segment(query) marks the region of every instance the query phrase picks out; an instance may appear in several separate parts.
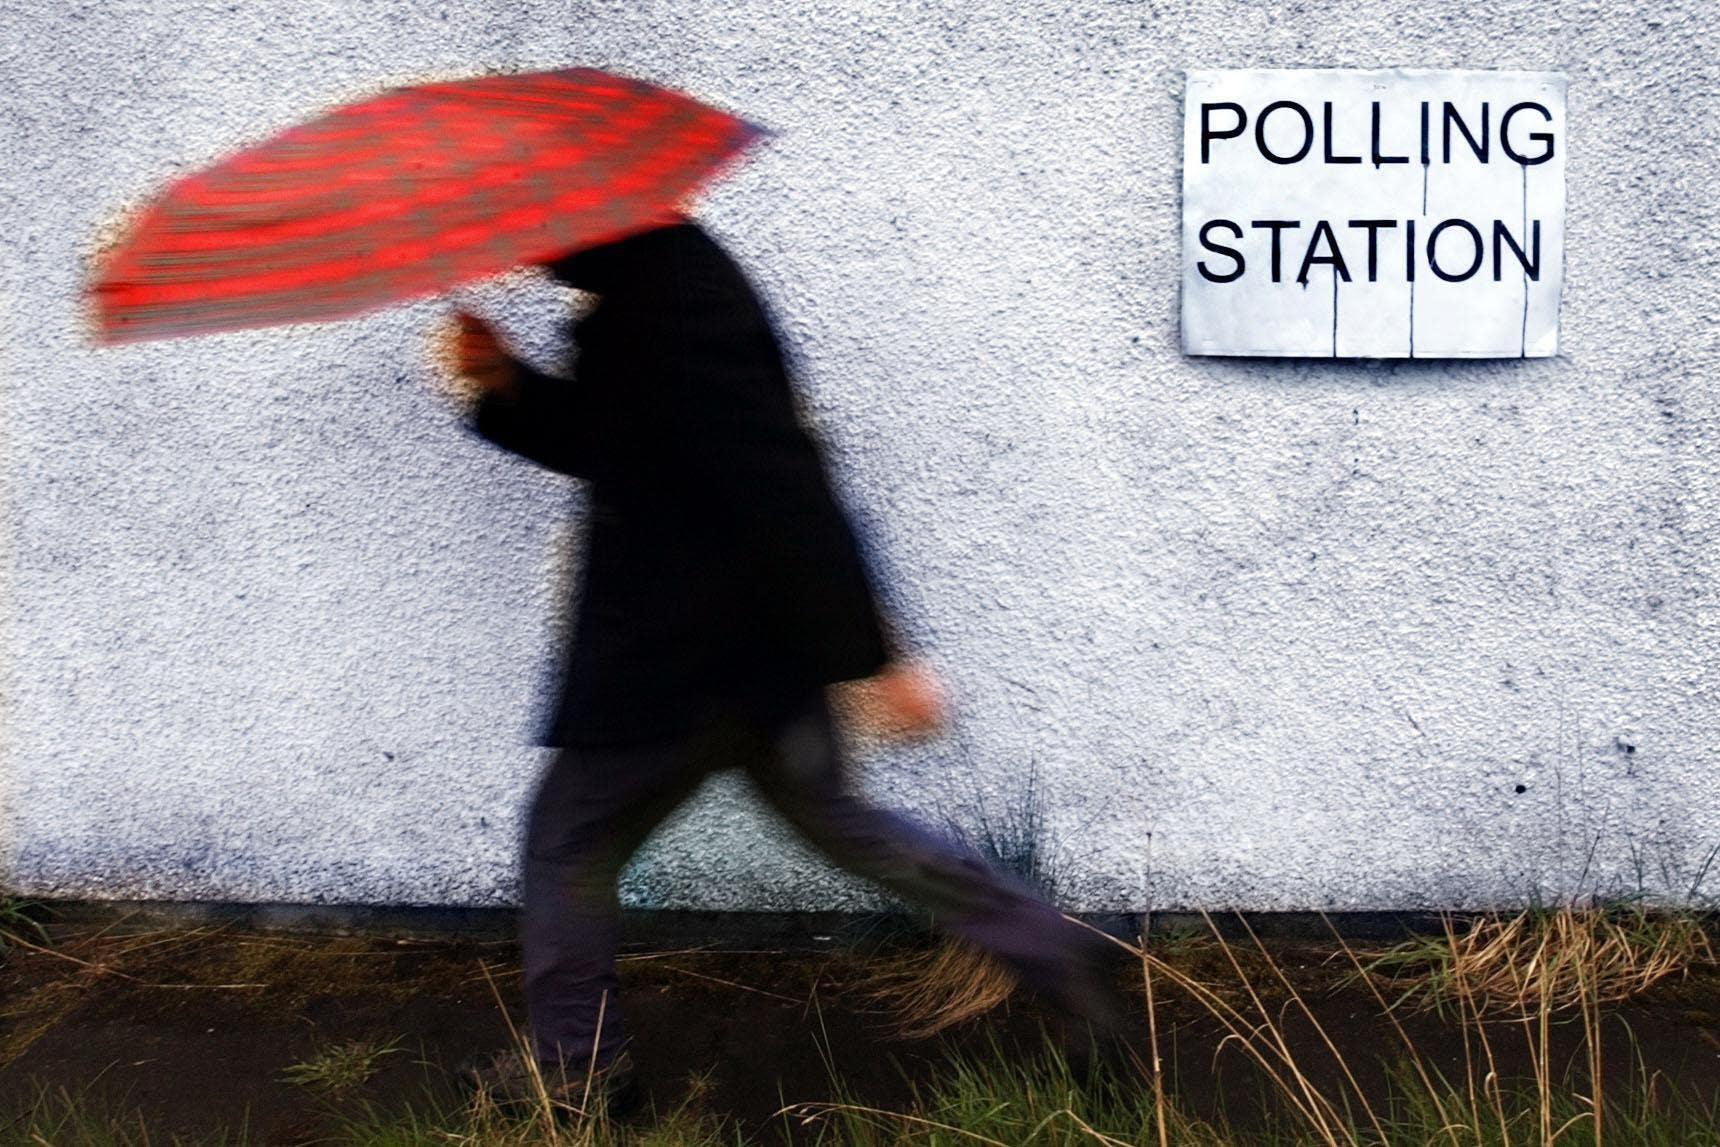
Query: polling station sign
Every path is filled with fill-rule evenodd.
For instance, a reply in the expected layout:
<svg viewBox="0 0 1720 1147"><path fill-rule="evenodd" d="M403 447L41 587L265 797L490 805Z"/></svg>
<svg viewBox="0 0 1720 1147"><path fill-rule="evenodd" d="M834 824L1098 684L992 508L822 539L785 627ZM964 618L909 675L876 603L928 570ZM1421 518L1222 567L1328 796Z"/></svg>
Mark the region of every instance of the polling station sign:
<svg viewBox="0 0 1720 1147"><path fill-rule="evenodd" d="M1556 355L1564 247L1565 76L1555 73L1476 70L1190 70L1185 94L1182 315L1184 351L1189 354L1342 357L1534 357Z"/></svg>

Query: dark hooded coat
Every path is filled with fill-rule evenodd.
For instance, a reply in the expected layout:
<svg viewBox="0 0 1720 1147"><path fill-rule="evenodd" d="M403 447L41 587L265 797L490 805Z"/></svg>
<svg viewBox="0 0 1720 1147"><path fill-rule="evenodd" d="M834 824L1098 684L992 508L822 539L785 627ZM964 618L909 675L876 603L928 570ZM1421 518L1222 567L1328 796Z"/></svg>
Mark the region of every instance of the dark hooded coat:
<svg viewBox="0 0 1720 1147"><path fill-rule="evenodd" d="M763 306L739 268L701 228L686 222L575 254L551 266L559 279L600 296L596 308L574 326L575 378L566 381L521 366L521 385L515 398L486 397L476 412L475 427L488 440L548 467L589 481L589 522L576 615L558 706L544 741L557 746L674 736L713 706L739 703L767 718L791 708L823 684L870 675L886 661L886 642L854 534L827 481L820 451L799 420L780 348Z"/></svg>

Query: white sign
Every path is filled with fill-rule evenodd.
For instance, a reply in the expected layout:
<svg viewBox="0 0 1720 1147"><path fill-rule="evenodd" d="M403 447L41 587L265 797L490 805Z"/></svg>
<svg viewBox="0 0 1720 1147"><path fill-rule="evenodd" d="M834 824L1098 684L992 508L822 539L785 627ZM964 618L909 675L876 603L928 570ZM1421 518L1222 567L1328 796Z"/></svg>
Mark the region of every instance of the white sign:
<svg viewBox="0 0 1720 1147"><path fill-rule="evenodd" d="M1184 134L1183 343L1188 354L1345 357L1536 357L1556 354L1564 246L1565 76L1555 73L1401 70L1214 70L1187 72Z"/></svg>

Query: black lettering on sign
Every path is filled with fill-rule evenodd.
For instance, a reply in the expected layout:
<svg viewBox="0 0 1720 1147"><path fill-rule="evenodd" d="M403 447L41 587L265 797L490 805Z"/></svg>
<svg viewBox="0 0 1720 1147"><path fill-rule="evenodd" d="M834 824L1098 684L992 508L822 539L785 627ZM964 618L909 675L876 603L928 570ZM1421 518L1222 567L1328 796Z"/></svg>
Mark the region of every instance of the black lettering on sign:
<svg viewBox="0 0 1720 1147"><path fill-rule="evenodd" d="M1485 245L1479 230L1465 219L1447 219L1434 227L1427 238L1426 252L1429 268L1441 279L1448 282L1461 282L1473 277L1481 266L1485 256ZM1473 256L1469 266L1464 271L1453 274L1442 268L1437 257L1438 242L1442 234L1453 227L1460 228L1468 234L1473 246Z"/></svg>
<svg viewBox="0 0 1720 1147"><path fill-rule="evenodd" d="M1538 282L1541 258L1540 233L1540 219L1532 220L1530 254L1526 255L1523 248L1510 233L1504 221L1495 218L1493 232L1493 278L1496 282L1502 279L1502 244L1509 247L1529 279Z"/></svg>
<svg viewBox="0 0 1720 1147"><path fill-rule="evenodd" d="M1527 136L1530 140L1543 144L1542 150L1535 157L1527 157L1518 152L1511 144L1509 133L1512 119L1518 112L1528 110L1537 111L1550 125L1552 118L1550 111L1538 102L1526 101L1514 105L1506 111L1501 121L1500 144L1503 151L1514 161L1525 166L1537 165L1548 161L1553 158L1555 146L1553 133L1547 132L1532 132Z"/></svg>
<svg viewBox="0 0 1720 1147"><path fill-rule="evenodd" d="M1405 281L1414 283L1420 260L1445 282L1464 282L1476 276L1486 260L1488 245L1481 226L1461 218L1448 218L1433 225L1422 248L1417 246L1416 218L1399 219L1351 219L1345 225L1367 236L1367 282L1379 282L1380 233L1403 226L1405 234ZM1248 267L1243 249L1231 244L1246 238L1243 226L1232 219L1218 218L1204 222L1197 235L1202 249L1230 260L1228 267L1210 265L1203 259L1196 264L1202 278L1215 283L1230 283L1242 278ZM1526 245L1504 220L1491 220L1493 281L1502 281L1505 271L1505 254L1508 250L1524 276L1539 282L1542 264L1541 219L1529 220ZM1346 283L1354 280L1332 221L1315 220L1293 281L1306 286L1315 266L1331 266L1336 277ZM1284 233L1302 228L1303 220L1251 220L1251 228L1268 232L1271 282L1284 283ZM1452 242L1441 240L1453 230L1469 236L1470 255L1466 264L1453 262Z"/></svg>
<svg viewBox="0 0 1720 1147"><path fill-rule="evenodd" d="M1295 229L1300 227L1300 221L1284 220L1256 220L1251 222L1251 227L1268 229L1271 233L1270 261L1271 281L1275 283L1282 281L1281 270L1281 232L1287 229Z"/></svg>
<svg viewBox="0 0 1720 1147"><path fill-rule="evenodd" d="M1347 225L1352 228L1362 228L1366 230L1368 247L1367 264L1367 277L1369 282L1377 282L1377 243L1379 230L1397 227L1397 221L1389 219L1370 219L1366 220L1350 220Z"/></svg>
<svg viewBox="0 0 1720 1147"><path fill-rule="evenodd" d="M1220 102L1216 103L1202 103L1201 108L1201 162L1205 164L1210 162L1210 146L1212 140L1234 138L1242 134L1247 122L1246 111L1241 105L1233 102ZM1225 131L1216 130L1211 124L1211 114L1215 111L1229 111L1236 115L1236 123L1232 129Z"/></svg>
<svg viewBox="0 0 1720 1147"><path fill-rule="evenodd" d="M1317 263L1332 266L1336 275L1346 282L1352 280L1337 244L1330 222L1321 220L1316 223L1296 280L1306 286L1310 268ZM1317 255L1315 250L1323 238L1329 254Z"/></svg>
<svg viewBox="0 0 1720 1147"><path fill-rule="evenodd" d="M1244 258L1240 251L1212 241L1209 234L1216 228L1225 228L1233 233L1234 238L1241 239L1244 231L1237 223L1226 219L1214 219L1204 224L1199 233L1199 241L1206 250L1229 257L1235 264L1234 269L1224 274L1218 274L1208 269L1205 260L1196 263L1200 274L1209 281L1217 283L1226 283L1234 281L1242 276L1246 266Z"/></svg>
<svg viewBox="0 0 1720 1147"><path fill-rule="evenodd" d="M1454 123L1480 162L1484 164L1489 161L1489 101L1481 102L1481 134L1479 143L1452 103L1447 100L1443 106L1443 141L1444 163L1451 164L1451 129Z"/></svg>
<svg viewBox="0 0 1720 1147"><path fill-rule="evenodd" d="M1269 104L1262 110L1255 123L1255 136L1259 152L1271 162L1285 165L1297 163L1307 156L1312 147L1314 136L1313 120L1307 109L1295 101L1283 100ZM1266 126L1271 114L1284 109L1293 109L1301 119L1305 137L1298 151L1287 157L1273 153L1266 142Z"/></svg>
<svg viewBox="0 0 1720 1147"><path fill-rule="evenodd" d="M1373 101L1371 107L1371 157L1373 165L1408 163L1410 157L1383 155L1381 151L1381 102Z"/></svg>
<svg viewBox="0 0 1720 1147"><path fill-rule="evenodd" d="M1334 154L1334 110L1332 101L1324 101L1323 108L1324 143L1324 162L1331 164L1358 164L1362 162L1362 156L1342 156Z"/></svg>

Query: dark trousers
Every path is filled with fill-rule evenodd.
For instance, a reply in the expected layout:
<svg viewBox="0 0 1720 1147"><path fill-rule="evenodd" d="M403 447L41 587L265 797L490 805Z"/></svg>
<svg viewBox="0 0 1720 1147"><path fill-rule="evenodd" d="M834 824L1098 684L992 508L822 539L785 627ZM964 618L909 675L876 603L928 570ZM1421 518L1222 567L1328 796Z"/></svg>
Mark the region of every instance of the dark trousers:
<svg viewBox="0 0 1720 1147"><path fill-rule="evenodd" d="M618 933L617 877L624 863L657 825L715 769L745 768L765 800L832 860L928 910L938 926L993 953L1057 1006L1076 1015L1095 1012L1102 997L1095 968L1101 943L1020 884L988 866L978 856L896 814L868 805L849 789L827 709L820 697L784 720L766 721L731 712L713 717L685 736L659 742L563 749L543 778L530 813L525 854L522 935L526 997L537 1055L547 1062L585 1065L595 1049L599 1066L614 1058L626 1039L615 968Z"/></svg>

